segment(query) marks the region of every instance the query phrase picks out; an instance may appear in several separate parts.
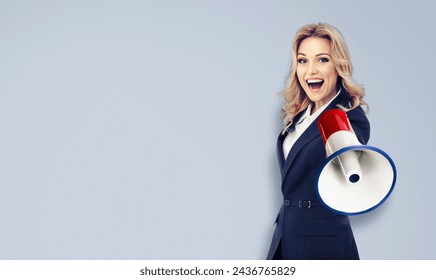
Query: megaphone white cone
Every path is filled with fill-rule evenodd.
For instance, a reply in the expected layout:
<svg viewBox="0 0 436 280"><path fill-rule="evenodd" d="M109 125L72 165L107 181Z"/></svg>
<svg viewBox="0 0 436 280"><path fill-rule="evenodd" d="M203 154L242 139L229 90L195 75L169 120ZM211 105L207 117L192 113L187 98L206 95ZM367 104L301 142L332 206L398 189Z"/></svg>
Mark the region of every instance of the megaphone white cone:
<svg viewBox="0 0 436 280"><path fill-rule="evenodd" d="M317 191L318 196L324 205L329 209L337 213L345 215L354 215L366 213L378 207L388 198L394 187L396 179L396 171L393 162L386 153L375 147L364 145L346 147L334 153L327 159L318 176ZM345 177L341 168L335 161L340 157L345 156L350 153L353 154L359 153L358 160L362 170L362 174L361 179L351 185Z"/></svg>

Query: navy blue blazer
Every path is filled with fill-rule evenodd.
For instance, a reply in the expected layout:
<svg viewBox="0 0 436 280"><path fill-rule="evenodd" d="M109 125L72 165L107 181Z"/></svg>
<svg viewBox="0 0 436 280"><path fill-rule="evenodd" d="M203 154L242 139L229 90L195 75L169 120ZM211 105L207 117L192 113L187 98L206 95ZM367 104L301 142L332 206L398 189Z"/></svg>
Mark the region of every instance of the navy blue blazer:
<svg viewBox="0 0 436 280"><path fill-rule="evenodd" d="M277 145L277 154L281 172L282 181L281 188L283 196L283 202L275 222L276 226L268 254L266 259L359 259L359 255L348 217L331 212L322 206L316 194L315 187L316 176L321 166L326 159L325 147L317 125L318 119L315 119L305 132L300 136L291 149L285 161L283 151L283 142L286 135L279 134ZM364 145L368 142L370 134L370 124L361 106L347 112L348 118L359 141ZM334 108L339 104L349 107L348 94L342 89L340 94L334 99L324 111ZM303 111L295 116L294 120L298 120ZM291 126L290 131L295 127Z"/></svg>

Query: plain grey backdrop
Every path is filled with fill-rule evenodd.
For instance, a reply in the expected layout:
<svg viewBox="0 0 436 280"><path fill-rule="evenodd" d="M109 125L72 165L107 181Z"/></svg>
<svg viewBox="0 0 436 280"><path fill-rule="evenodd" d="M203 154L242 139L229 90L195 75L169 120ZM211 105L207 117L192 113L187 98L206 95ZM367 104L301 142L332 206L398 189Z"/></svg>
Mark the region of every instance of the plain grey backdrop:
<svg viewBox="0 0 436 280"><path fill-rule="evenodd" d="M354 65L356 81L365 84L372 128L370 144L383 149L394 159L399 174L396 188L386 203L371 213L352 218L352 223L362 259L436 259L435 167L434 78L436 63L434 30L436 19L431 1L235 1L231 0L199 1L145 1L135 0L43 1L0 0L0 259L264 259L272 236L274 218L281 204L279 171L275 151L276 138L281 129L279 92L290 67L291 41L297 29L307 23L326 22L338 27L346 38Z"/></svg>

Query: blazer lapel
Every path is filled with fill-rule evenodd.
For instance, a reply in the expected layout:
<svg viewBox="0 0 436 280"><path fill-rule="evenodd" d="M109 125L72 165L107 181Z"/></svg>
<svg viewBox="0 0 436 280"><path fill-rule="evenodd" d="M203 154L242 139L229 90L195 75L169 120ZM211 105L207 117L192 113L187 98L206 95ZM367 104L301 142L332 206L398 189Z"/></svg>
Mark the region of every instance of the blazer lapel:
<svg viewBox="0 0 436 280"><path fill-rule="evenodd" d="M277 154L277 157L279 162L280 170L283 171L283 169L285 162L283 148L283 142L287 134L288 133L284 134L280 133L280 134L278 137L276 150Z"/></svg>
<svg viewBox="0 0 436 280"><path fill-rule="evenodd" d="M315 138L320 135L317 124L319 116L318 116L305 131L297 140L291 149L286 159L284 159L283 146L283 142L285 137L287 133L284 135L280 134L278 138L277 145L277 152L280 166L281 170L282 180L283 181L290 168L296 157L302 148ZM337 104L342 104L345 96L342 89L342 91L323 111L320 115L324 112L330 109L335 108ZM301 115L304 111L295 116L293 120L298 120ZM293 125L290 127L293 128Z"/></svg>
<svg viewBox="0 0 436 280"><path fill-rule="evenodd" d="M283 180L288 172L300 150L312 140L317 137L319 133L317 125L317 119L315 119L312 123L298 139L292 147L287 157L281 172L282 176L282 180ZM283 148L281 153L283 157Z"/></svg>
<svg viewBox="0 0 436 280"><path fill-rule="evenodd" d="M280 168L282 174L282 178L284 178L284 172L283 174L285 164L287 161L284 157L283 147L283 143L286 137L289 132L285 132L287 133L280 133L278 137L276 150ZM296 120L298 120L304 112L304 111L299 113L293 118ZM290 127L288 130L292 131L295 127L295 121Z"/></svg>

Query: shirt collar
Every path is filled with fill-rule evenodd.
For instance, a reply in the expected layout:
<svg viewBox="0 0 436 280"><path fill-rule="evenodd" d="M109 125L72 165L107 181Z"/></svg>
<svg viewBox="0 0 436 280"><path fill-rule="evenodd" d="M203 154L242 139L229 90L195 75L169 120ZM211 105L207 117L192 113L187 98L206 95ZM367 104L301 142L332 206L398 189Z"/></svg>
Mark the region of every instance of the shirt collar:
<svg viewBox="0 0 436 280"><path fill-rule="evenodd" d="M311 112L313 104L311 102L308 106L304 113L296 123L296 124L300 124L306 119L314 119L318 117L324 110L326 107L330 105L333 100L340 94L341 90L340 88L337 93L329 102L324 105L311 115Z"/></svg>

